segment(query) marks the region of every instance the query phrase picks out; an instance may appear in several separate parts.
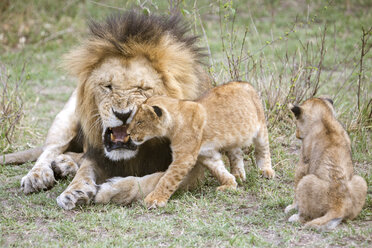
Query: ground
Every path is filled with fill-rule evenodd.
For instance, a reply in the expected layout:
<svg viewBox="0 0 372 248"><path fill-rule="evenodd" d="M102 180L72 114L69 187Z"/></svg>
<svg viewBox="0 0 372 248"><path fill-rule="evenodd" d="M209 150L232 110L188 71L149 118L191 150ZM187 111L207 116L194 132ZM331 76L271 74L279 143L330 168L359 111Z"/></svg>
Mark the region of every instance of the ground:
<svg viewBox="0 0 372 248"><path fill-rule="evenodd" d="M334 99L338 116L351 137L356 173L364 177L370 185L372 180L371 166L372 156L371 122L366 120L371 108L368 104L372 96L372 60L370 51L363 59L360 71L362 26L368 31L372 22L372 6L369 0L347 1L263 1L241 1L184 1L179 6L183 15L191 24L191 31L200 35L200 45L206 48L205 68L217 84L236 78L252 82L262 96L268 120L273 166L278 176L273 180L264 179L257 172L251 148L246 150L245 162L248 178L236 192L216 192L217 182L213 177L207 177L205 183L193 191L176 193L164 209L147 210L140 201L127 207L113 204L82 206L70 211L65 211L58 207L55 199L67 186L71 178L58 181L56 186L51 190L25 196L20 190L20 179L32 168L33 162L17 166L0 164L0 246L92 246L96 247L109 246L141 247L145 246L198 247L294 247L298 246L319 247L370 247L372 243L372 199L370 187L365 206L359 216L354 220L343 223L332 232L308 229L299 224L288 223L284 208L292 202L294 170L299 157L301 142L295 139L292 117L285 105L290 102L298 102L310 96L312 91L317 90L316 95L328 95ZM23 117L16 127L10 143L6 140L4 118L1 123L0 154L41 145L54 117L63 106L76 85L76 79L68 76L59 66L61 56L77 44L87 31L86 20L90 18L99 19L112 12L133 7L145 12L166 13L169 5L164 1L55 1L41 0L35 1L5 0L0 3L0 38L1 92L14 92L18 81L20 96L23 100ZM4 117L4 95L2 95L1 110ZM369 48L372 39L366 43Z"/></svg>

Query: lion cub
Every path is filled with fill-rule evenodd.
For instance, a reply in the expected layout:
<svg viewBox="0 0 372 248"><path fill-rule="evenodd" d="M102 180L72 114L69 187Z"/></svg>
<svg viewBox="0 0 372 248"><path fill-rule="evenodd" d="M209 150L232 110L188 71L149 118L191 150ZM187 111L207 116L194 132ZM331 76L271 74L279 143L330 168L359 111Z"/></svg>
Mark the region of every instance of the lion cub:
<svg viewBox="0 0 372 248"><path fill-rule="evenodd" d="M351 154L350 140L346 132L335 117L333 106L333 102L329 99L317 98L313 98L305 101L301 106L290 106L296 118L296 137L302 140L302 154L295 175L295 196L294 203L288 206L285 210L287 214L291 209L298 208L298 213L291 216L288 221L295 221L299 220L309 226L318 227L334 228L344 219L353 219L358 215L364 204L367 191L367 185L365 180L361 176L354 175Z"/></svg>
<svg viewBox="0 0 372 248"><path fill-rule="evenodd" d="M241 148L255 143L256 158L257 164L265 177L272 178L275 174L271 166L268 135L264 113L259 97L253 87L245 82L231 82L212 89L196 101L179 100L163 96L152 97L139 107L129 126L127 131L134 143L141 144L154 137L165 137L170 139L173 157L173 161L153 191L145 198L145 202L149 207L164 206L169 198L176 190L183 179L193 167L198 159L201 163L207 167L222 185L217 189L222 190L229 188L235 189L237 185L235 177L241 180L246 179L243 161L243 154ZM230 161L232 175L225 169L219 150L226 150Z"/></svg>

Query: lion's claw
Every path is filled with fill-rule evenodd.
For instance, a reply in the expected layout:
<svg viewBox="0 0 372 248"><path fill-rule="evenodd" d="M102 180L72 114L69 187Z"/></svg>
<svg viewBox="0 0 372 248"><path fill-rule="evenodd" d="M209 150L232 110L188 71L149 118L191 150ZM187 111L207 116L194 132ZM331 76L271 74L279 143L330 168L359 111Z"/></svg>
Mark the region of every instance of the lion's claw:
<svg viewBox="0 0 372 248"><path fill-rule="evenodd" d="M55 160L53 161L51 165L53 170L56 177L66 177L70 175L73 176L75 175L79 167L78 166L76 162L69 156L65 154L60 154L62 155L57 156Z"/></svg>

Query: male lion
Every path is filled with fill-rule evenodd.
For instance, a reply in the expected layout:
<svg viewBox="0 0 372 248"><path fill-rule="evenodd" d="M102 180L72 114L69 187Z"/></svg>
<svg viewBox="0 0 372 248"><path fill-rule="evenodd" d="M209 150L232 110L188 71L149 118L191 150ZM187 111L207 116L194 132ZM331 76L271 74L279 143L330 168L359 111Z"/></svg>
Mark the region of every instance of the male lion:
<svg viewBox="0 0 372 248"><path fill-rule="evenodd" d="M221 184L218 190L236 189L237 184L235 178L245 181L246 177L244 168L242 147L246 147L254 143L255 147L257 165L265 177L272 178L275 174L271 166L271 162L268 135L264 113L259 96L251 85L245 82L232 82L213 88L204 96L196 101L180 100L164 96L155 96L148 99L140 106L129 125L127 132L134 143L139 145L155 137L165 137L170 139L173 161L155 188L145 199L146 205L150 207L163 207L185 177L194 166L197 160L208 168ZM226 151L229 158L232 175L226 170L220 153L221 149Z"/></svg>
<svg viewBox="0 0 372 248"><path fill-rule="evenodd" d="M110 16L105 23L90 22L90 36L82 45L65 56L65 67L80 80L78 86L62 111L58 114L49 131L43 152L30 172L22 178L21 187L25 193L34 192L54 186L55 175L76 174L69 186L57 199L58 205L65 209L73 209L77 203L88 203L98 191L96 185L114 176L121 176L120 181L126 186L128 195L126 202L139 198L146 188L151 191L161 175L160 171L165 171L171 162L171 153L168 140L151 139L139 147L128 138L127 126L138 106L149 97L155 95L163 95L183 99L194 99L211 86L208 78L202 70L200 49L195 45L196 37L186 35L188 29L179 16L163 17L152 15L148 16L128 12L123 14ZM76 138L83 139L85 155L69 154L74 156L75 161L64 153ZM192 185L203 174L197 165L184 185ZM115 138L109 139L112 134Z"/></svg>
<svg viewBox="0 0 372 248"><path fill-rule="evenodd" d="M295 196L294 203L288 206L285 210L287 214L291 209L298 208L298 213L290 217L288 221L307 221L305 225L317 227L335 228L343 219L353 219L358 215L362 208L366 199L367 187L366 181L360 176L354 175L351 154L350 140L346 132L335 117L332 100L324 98L313 98L305 101L302 105L290 107L292 111L295 115L296 119L296 137L302 140L302 154L295 175Z"/></svg>

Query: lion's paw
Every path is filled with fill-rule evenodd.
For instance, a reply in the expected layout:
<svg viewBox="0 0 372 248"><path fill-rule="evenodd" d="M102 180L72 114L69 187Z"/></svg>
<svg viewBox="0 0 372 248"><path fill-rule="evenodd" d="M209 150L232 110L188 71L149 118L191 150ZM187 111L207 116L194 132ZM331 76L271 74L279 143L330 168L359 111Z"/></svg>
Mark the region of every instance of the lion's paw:
<svg viewBox="0 0 372 248"><path fill-rule="evenodd" d="M51 165L53 170L56 177L61 177L74 176L79 168L76 162L68 155L64 154L60 154L60 155L56 157L56 158L52 163Z"/></svg>
<svg viewBox="0 0 372 248"><path fill-rule="evenodd" d="M117 194L117 190L114 189L111 182L107 182L100 185L94 200L96 204L97 203L106 204L110 202L113 197Z"/></svg>
<svg viewBox="0 0 372 248"><path fill-rule="evenodd" d="M261 174L266 178L271 179L275 177L275 171L271 168L265 168L261 170Z"/></svg>
<svg viewBox="0 0 372 248"><path fill-rule="evenodd" d="M52 169L48 166L40 166L35 168L35 167L28 172L28 174L21 179L21 188L25 194L27 194L40 191L40 190L47 189L51 188L54 185L55 181L54 175Z"/></svg>
<svg viewBox="0 0 372 248"><path fill-rule="evenodd" d="M139 190L138 185L138 180L134 177L127 177L123 178L119 177L116 177L111 179L107 182L100 185L97 193L95 197L95 203L101 203L106 204L111 201L118 204L126 205L130 203L134 200L137 195Z"/></svg>
<svg viewBox="0 0 372 248"><path fill-rule="evenodd" d="M68 187L61 195L56 198L58 206L66 210L70 210L74 208L77 205L88 204L92 198L93 198L96 193L96 187L97 186L93 185L84 184L83 187Z"/></svg>
<svg viewBox="0 0 372 248"><path fill-rule="evenodd" d="M144 201L146 206L150 209L156 208L159 207L165 207L167 203L168 199L164 197L159 196L153 192L150 193L150 194L145 197Z"/></svg>

